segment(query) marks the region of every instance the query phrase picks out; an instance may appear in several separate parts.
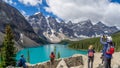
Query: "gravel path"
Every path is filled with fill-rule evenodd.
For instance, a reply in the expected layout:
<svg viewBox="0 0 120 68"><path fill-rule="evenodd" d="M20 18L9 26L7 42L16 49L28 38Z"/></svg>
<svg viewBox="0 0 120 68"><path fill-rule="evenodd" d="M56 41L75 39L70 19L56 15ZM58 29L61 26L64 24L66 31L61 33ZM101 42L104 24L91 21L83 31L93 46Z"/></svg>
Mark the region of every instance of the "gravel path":
<svg viewBox="0 0 120 68"><path fill-rule="evenodd" d="M120 52L117 52L113 54L112 63L111 61L112 67L113 68L119 68L116 66L120 66ZM93 67L94 68L98 68L99 64L102 65L102 60L100 59L101 55L101 53L95 53L94 63L92 64L94 64ZM87 62L88 58L86 57L84 57L84 61L85 59L84 63L84 65L85 63L84 68L87 68L87 64L89 64Z"/></svg>

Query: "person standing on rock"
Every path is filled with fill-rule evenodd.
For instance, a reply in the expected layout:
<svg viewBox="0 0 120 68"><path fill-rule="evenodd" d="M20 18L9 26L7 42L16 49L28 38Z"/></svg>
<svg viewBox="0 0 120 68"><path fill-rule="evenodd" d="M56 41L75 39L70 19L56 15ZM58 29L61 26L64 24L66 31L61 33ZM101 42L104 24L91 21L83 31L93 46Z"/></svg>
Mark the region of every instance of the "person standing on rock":
<svg viewBox="0 0 120 68"><path fill-rule="evenodd" d="M114 52L114 45L112 41L112 37L110 36L107 37L107 42L105 42L103 41L103 37L101 37L100 41L104 46L103 45L103 49L104 63L104 67L107 68L111 68L111 63L112 55Z"/></svg>
<svg viewBox="0 0 120 68"><path fill-rule="evenodd" d="M101 36L100 42L102 43L103 47L102 51L101 49L102 54L100 58L102 59L102 65L104 62L104 55L105 51L104 53L107 43L107 36L103 35L104 36Z"/></svg>
<svg viewBox="0 0 120 68"><path fill-rule="evenodd" d="M93 45L90 45L88 49L88 68L93 68L94 56L95 51L94 50ZM90 64L91 62L91 66Z"/></svg>
<svg viewBox="0 0 120 68"><path fill-rule="evenodd" d="M51 64L54 64L55 56L54 52L51 52L50 56L50 60Z"/></svg>

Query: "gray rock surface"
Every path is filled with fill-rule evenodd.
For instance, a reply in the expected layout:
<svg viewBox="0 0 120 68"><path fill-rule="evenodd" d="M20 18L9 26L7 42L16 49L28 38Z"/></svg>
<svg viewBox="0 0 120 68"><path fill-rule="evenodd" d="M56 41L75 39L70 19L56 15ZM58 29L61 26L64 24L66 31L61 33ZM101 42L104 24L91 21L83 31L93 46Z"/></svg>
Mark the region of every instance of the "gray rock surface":
<svg viewBox="0 0 120 68"><path fill-rule="evenodd" d="M55 63L53 64L50 63L50 61L39 64L36 64L32 66L30 65L27 66L27 68L56 68L58 64L61 60L62 59L58 60L55 60Z"/></svg>
<svg viewBox="0 0 120 68"><path fill-rule="evenodd" d="M28 38L25 40L29 39L39 44L43 44L45 42L41 39L40 38L37 34L36 34L31 26L24 17L17 9L6 3L2 1L0 1L0 32L4 34L5 32L5 28L8 23L11 27L14 34L15 41L18 42L20 38L20 33L23 33L26 37L24 38ZM30 47L34 44L35 43L31 44L33 42L30 41L28 42L26 42L26 46L23 45L23 47ZM2 37L4 36L0 34L1 38ZM0 41L4 40L2 39L4 38L0 39ZM18 43L20 46L22 43L21 44ZM29 45L30 43L30 46Z"/></svg>
<svg viewBox="0 0 120 68"><path fill-rule="evenodd" d="M83 65L83 60L82 56L77 56L77 57L63 58L63 59L65 62L67 66L67 68L69 68L73 67L73 68L77 66L80 66L80 68L83 68L84 64ZM54 61L56 62L52 65L52 63L51 65L49 61L47 62L42 63L33 65L29 64L27 64L27 67L30 68L56 68L60 62L62 60L60 59ZM64 66L59 67L62 68L64 68Z"/></svg>
<svg viewBox="0 0 120 68"><path fill-rule="evenodd" d="M78 56L76 57L72 57L64 59L68 67L72 67L76 66L83 65L83 60L82 56Z"/></svg>
<svg viewBox="0 0 120 68"><path fill-rule="evenodd" d="M70 38L75 38L88 37L97 36L103 34L110 34L114 33L118 31L118 28L115 26L111 26L113 27L108 26L105 24L102 23L104 22L98 22L97 24L93 24L91 20L88 19L88 20L77 22L75 23L70 21L66 23L63 21L57 21L57 19L53 17L49 16L50 17L46 17L41 13L39 11L39 13L32 15L27 18L27 20L31 25L36 33L43 37L44 39L44 37L43 33L46 32L48 32L48 34L52 34L52 30L54 30L56 34L58 33L62 33L66 36Z"/></svg>

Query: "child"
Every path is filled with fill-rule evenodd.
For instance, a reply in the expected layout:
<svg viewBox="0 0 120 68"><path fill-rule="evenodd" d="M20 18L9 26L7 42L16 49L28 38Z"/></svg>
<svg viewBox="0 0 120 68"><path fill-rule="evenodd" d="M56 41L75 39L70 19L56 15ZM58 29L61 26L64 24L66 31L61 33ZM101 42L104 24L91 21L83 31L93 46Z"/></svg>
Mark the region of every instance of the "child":
<svg viewBox="0 0 120 68"><path fill-rule="evenodd" d="M94 55L95 52L93 48L93 45L90 45L88 49L88 68L89 68L93 68ZM91 63L91 67L90 67L90 63Z"/></svg>

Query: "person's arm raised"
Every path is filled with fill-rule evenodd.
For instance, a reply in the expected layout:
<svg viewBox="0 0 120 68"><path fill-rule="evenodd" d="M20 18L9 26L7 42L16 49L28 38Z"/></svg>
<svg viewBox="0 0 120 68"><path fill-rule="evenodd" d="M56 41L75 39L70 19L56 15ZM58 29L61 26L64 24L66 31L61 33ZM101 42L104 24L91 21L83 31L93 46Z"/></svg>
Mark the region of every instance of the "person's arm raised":
<svg viewBox="0 0 120 68"><path fill-rule="evenodd" d="M107 44L107 42L104 42L102 36L100 39L101 44Z"/></svg>

